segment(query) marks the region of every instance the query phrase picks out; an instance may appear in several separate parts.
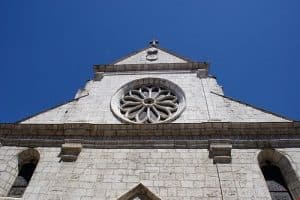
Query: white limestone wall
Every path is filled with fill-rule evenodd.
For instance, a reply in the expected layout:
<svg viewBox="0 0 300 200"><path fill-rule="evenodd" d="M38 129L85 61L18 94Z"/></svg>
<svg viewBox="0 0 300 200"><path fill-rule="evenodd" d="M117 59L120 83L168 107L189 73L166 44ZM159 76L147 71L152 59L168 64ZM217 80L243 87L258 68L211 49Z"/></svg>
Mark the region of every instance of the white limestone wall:
<svg viewBox="0 0 300 200"><path fill-rule="evenodd" d="M211 159L208 158L208 151L205 149L83 149L76 162L59 162L59 156L60 148L37 148L40 154L40 160L29 185L24 194L23 199L33 200L37 199L94 200L115 200L140 183L144 185L157 196L163 200L173 200L183 199L187 200L202 199L220 200L245 199L269 200L270 198L265 181L258 165L257 158L259 150L232 150L232 164L213 164ZM13 147L0 147L0 177L1 183L7 181L6 169L9 161L25 148ZM288 156L298 174L300 165L299 149L282 149Z"/></svg>
<svg viewBox="0 0 300 200"><path fill-rule="evenodd" d="M172 123L197 123L210 121L235 122L262 122L289 121L282 118L245 105L225 98L212 93L215 92L219 94L223 94L221 87L217 84L216 79L210 77L201 79L197 78L196 73L184 73L182 72L172 73L166 74L162 73L146 74L110 74L105 75L101 81L89 81L84 88L84 92L88 95L56 108L47 111L23 121L22 123L42 123L46 124L53 123L81 123L110 124L117 124L121 123L119 119L115 117L110 108L110 101L115 92L121 87L129 82L137 79L153 77L166 79L178 85L184 91L186 98L186 108L178 119Z"/></svg>
<svg viewBox="0 0 300 200"><path fill-rule="evenodd" d="M122 86L133 80L149 77L162 78L166 79L176 84L183 89L186 96L186 108L182 115L174 122L179 123L188 122L192 123L195 122L208 121L209 117L207 108L206 97L211 94L204 94L203 85L210 88L206 90L214 90L221 91L214 78L208 78L204 80L197 78L195 73L177 73L175 74L152 74L130 75L116 75L106 76L100 81L90 81L85 85L85 90L89 95L68 104L46 112L24 121L23 123L74 123L78 122L97 123L103 124L108 123L121 123L110 110L110 101L115 92Z"/></svg>

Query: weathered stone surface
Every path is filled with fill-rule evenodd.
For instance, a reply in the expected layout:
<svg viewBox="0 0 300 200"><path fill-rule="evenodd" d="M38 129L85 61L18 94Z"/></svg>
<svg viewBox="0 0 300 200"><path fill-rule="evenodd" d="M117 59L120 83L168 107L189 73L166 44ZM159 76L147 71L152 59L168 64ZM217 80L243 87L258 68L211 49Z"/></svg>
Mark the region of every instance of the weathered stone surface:
<svg viewBox="0 0 300 200"><path fill-rule="evenodd" d="M197 71L197 77L200 78L206 78L208 75L208 70L204 69L197 69L196 73Z"/></svg>
<svg viewBox="0 0 300 200"><path fill-rule="evenodd" d="M232 146L231 141L220 141L218 142L214 142L210 143L209 152L210 150L210 156L213 160L214 163L230 163L231 161L231 152Z"/></svg>
<svg viewBox="0 0 300 200"><path fill-rule="evenodd" d="M260 150L256 149L249 150L245 149L232 149L232 163L228 164L213 164L213 162L208 156L208 150L202 149L83 149L76 162L59 162L59 158L60 148L37 148L40 154L40 159L30 183L23 196L23 199L51 199L55 198L62 199L92 199L115 200L128 192L140 183L141 183L159 198L168 200L181 198L186 199L222 199L222 194L224 199L270 199L270 197L262 174L259 167L257 156ZM21 152L25 148L1 146L0 151L0 167L5 171L9 171L7 160L14 160L17 154ZM287 154L298 175L300 171L299 149L279 149ZM6 182L10 179L0 170L0 180ZM1 189L6 184L0 184ZM6 192L9 188L4 189Z"/></svg>
<svg viewBox="0 0 300 200"><path fill-rule="evenodd" d="M133 80L152 77L166 79L176 84L184 91L186 99L186 108L180 117L172 123L198 123L211 121L224 122L283 122L288 120L252 107L215 94L223 94L222 88L217 84L216 79L211 77L197 79L196 72L182 72L178 71L170 73L160 72L154 74L150 72L127 74L121 74L115 73L105 74L101 81L88 81L84 89L89 95L55 108L49 110L26 120L21 123L48 124L75 123L120 124L121 122L113 114L110 109L110 102L113 95L124 85ZM211 91L216 92L211 94Z"/></svg>
<svg viewBox="0 0 300 200"><path fill-rule="evenodd" d="M81 151L82 147L83 146L79 143L66 143L62 145L61 150L60 156L62 161L67 162L73 162L77 160L77 158Z"/></svg>

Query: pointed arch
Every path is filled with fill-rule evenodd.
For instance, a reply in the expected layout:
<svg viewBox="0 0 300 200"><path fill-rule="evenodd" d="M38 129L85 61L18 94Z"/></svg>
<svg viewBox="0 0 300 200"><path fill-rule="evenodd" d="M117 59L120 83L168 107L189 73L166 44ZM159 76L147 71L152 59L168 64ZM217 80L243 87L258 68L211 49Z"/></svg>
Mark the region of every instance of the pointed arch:
<svg viewBox="0 0 300 200"><path fill-rule="evenodd" d="M120 197L119 196L118 200L162 200L159 198L146 187L142 184L141 183Z"/></svg>
<svg viewBox="0 0 300 200"><path fill-rule="evenodd" d="M31 148L23 151L19 153L17 157L18 163L18 173L15 179L13 184L10 189L7 196L10 197L22 197L30 181L36 167L40 158L39 152L36 150Z"/></svg>
<svg viewBox="0 0 300 200"><path fill-rule="evenodd" d="M292 199L297 200L300 196L300 183L299 178L294 169L289 159L282 153L274 149L263 149L258 155L257 160L258 158L259 165L267 183L270 192L272 197L272 199L276 199L276 195L286 195L290 194Z"/></svg>

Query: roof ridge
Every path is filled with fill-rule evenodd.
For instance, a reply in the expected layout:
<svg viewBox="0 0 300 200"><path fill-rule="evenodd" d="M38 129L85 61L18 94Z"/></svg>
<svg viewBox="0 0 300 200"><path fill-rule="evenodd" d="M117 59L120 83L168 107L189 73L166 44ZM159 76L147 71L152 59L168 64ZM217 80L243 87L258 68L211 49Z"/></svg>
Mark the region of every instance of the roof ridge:
<svg viewBox="0 0 300 200"><path fill-rule="evenodd" d="M248 106L261 111L266 113L271 114L276 116L287 120L295 122L294 121L296 120L291 119L279 114L267 110L256 106L242 101L240 100L238 100L234 98L227 96L211 91L210 91L211 93L216 95L230 100L244 105Z"/></svg>

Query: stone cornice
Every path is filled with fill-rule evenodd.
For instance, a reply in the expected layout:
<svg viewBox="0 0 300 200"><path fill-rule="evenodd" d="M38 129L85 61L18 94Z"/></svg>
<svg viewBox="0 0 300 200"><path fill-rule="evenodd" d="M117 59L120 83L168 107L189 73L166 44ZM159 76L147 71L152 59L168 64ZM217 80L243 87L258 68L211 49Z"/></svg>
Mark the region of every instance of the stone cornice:
<svg viewBox="0 0 300 200"><path fill-rule="evenodd" d="M181 124L177 123L163 124L144 124L140 125L132 124L82 124L78 123L74 124L0 124L0 137L2 145L25 146L59 146L68 140L82 143L84 147L97 148L207 148L210 141L226 139L231 140L234 148L290 147L300 147L300 122L261 122L257 123L225 122L206 122L204 123L195 123Z"/></svg>
<svg viewBox="0 0 300 200"><path fill-rule="evenodd" d="M168 63L148 64L136 64L116 65L108 65L102 64L104 65L94 65L94 71L95 73L100 72L116 72L137 71L152 71L173 70L192 70L203 69L208 70L209 66L209 64L205 62L190 62L186 63Z"/></svg>

